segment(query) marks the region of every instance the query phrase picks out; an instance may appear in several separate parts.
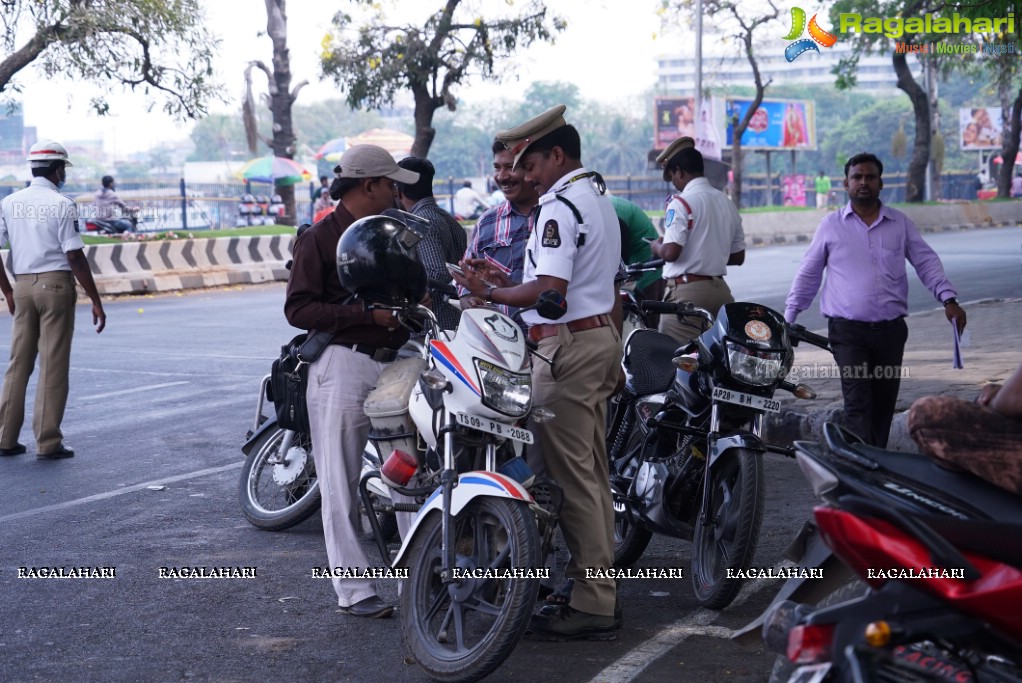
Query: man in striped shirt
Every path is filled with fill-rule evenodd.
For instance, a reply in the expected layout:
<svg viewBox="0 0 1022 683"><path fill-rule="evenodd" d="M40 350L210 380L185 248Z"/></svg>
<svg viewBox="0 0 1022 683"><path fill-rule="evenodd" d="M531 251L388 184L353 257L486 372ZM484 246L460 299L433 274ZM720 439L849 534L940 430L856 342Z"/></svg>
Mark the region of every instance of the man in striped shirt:
<svg viewBox="0 0 1022 683"><path fill-rule="evenodd" d="M493 157L494 180L504 195L505 201L491 208L479 217L463 258L482 258L516 282L521 282L524 268L525 248L530 232L530 216L538 201L538 195L534 187L524 181L524 171L520 168L513 170L514 156L502 142L495 140L492 147ZM465 288L458 286L463 308L483 303L466 296L468 292ZM500 310L509 315L518 310L504 305L497 305Z"/></svg>
<svg viewBox="0 0 1022 683"><path fill-rule="evenodd" d="M429 280L444 283L452 281L446 263L457 264L465 250L467 240L465 230L452 215L440 207L434 198L432 186L435 170L433 164L425 158L407 157L397 163L402 168L418 173L419 179L415 184L397 183L399 200L404 210L429 222L429 231L417 245L418 256L426 271ZM456 329L460 319L460 308L450 303L446 294L430 287L431 307L441 327L450 330Z"/></svg>

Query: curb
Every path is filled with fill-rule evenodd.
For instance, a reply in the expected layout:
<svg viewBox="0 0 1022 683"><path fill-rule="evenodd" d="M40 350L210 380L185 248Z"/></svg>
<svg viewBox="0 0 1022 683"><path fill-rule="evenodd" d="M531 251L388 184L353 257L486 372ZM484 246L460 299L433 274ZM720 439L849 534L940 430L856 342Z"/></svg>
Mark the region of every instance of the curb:
<svg viewBox="0 0 1022 683"><path fill-rule="evenodd" d="M920 232L924 234L933 233L967 231L981 229L1018 227L1018 223L1010 221L996 221L990 220L989 222L939 225L930 225L919 227ZM772 235L752 235L748 240L752 247L759 247L811 242L814 232L799 232L797 233L776 233Z"/></svg>

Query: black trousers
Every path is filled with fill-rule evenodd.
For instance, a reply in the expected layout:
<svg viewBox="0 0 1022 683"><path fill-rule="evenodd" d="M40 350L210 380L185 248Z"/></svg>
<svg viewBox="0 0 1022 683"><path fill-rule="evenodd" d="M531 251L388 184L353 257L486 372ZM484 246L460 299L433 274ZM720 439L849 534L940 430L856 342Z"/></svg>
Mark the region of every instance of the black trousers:
<svg viewBox="0 0 1022 683"><path fill-rule="evenodd" d="M869 443L879 447L886 447L900 386L903 355L908 333L907 326L903 318L880 322L865 322L834 318L829 318L829 336L835 360L841 371L841 382L845 408L845 426Z"/></svg>

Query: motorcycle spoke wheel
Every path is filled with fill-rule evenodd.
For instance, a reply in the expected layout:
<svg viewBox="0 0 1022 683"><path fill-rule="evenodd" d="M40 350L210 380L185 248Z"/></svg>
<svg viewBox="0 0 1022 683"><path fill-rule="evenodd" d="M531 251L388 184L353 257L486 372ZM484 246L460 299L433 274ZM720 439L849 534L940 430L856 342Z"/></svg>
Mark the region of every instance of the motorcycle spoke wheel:
<svg viewBox="0 0 1022 683"><path fill-rule="evenodd" d="M728 570L748 569L755 553L762 522L764 502L764 479L760 454L736 448L715 465L710 487L710 499L704 506L708 518L699 520L694 531L691 574L694 591L700 604L709 609L722 609L730 604L741 588L742 579L728 577Z"/></svg>
<svg viewBox="0 0 1022 683"><path fill-rule="evenodd" d="M539 590L539 580L519 578L461 578L445 584L441 578L442 556L441 514L435 514L419 529L409 553L409 577L402 587L400 602L403 634L414 659L433 679L441 681L463 681L478 680L495 670L511 652L524 634ZM521 502L483 497L472 500L452 522L456 565L460 571L485 570L528 569L540 566L538 531L531 512Z"/></svg>
<svg viewBox="0 0 1022 683"><path fill-rule="evenodd" d="M299 462L288 460L278 464L274 461L287 430L268 430L254 446L242 469L239 485L239 496L243 512L250 523L261 529L275 531L285 529L298 524L307 519L320 508L319 488L312 456L311 438L305 434L295 433L287 458L305 458L304 465L298 470L293 470Z"/></svg>

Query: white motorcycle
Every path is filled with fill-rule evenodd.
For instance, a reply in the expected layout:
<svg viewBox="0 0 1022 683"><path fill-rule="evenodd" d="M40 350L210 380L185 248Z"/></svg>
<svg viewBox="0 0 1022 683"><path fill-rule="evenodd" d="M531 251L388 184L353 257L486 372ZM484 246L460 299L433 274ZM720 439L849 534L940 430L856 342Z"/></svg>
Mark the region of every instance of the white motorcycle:
<svg viewBox="0 0 1022 683"><path fill-rule="evenodd" d="M387 368L364 406L371 423L370 442L378 449L383 465L380 472L364 476L360 485L366 501L368 483L378 476L397 493L424 501L422 506L396 503L397 511L419 509L392 565L409 569L399 597L403 634L415 660L433 679L445 681L476 681L498 668L525 634L544 572L543 560L551 543L562 496L553 481L533 476L520 453L522 444L533 444L533 434L521 425L526 418L542 422L553 417L549 410L532 407L531 353L535 355L518 324L495 309L466 309L456 333L440 331L430 310L417 306L399 312L400 318L424 321L427 337L422 357L397 361ZM566 311L564 298L554 291L543 293L533 308L546 318L557 319ZM385 562L391 559L384 540L377 537Z"/></svg>

